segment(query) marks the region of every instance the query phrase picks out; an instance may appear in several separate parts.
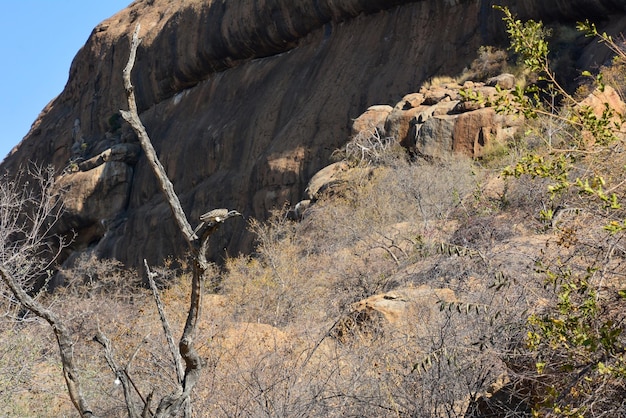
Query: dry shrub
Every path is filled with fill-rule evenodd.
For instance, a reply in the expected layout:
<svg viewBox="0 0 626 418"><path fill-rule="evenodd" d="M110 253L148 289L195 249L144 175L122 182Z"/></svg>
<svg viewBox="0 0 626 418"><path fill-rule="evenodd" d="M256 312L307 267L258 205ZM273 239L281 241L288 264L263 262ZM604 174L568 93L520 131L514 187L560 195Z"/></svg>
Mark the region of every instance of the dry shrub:
<svg viewBox="0 0 626 418"><path fill-rule="evenodd" d="M3 342L0 346L0 415L25 417L46 416L66 400L63 392L49 391L56 385L63 385L59 367L48 363L46 357L55 355L54 350L50 352L53 342L45 339L39 333L46 331L45 325L32 322L27 325L18 326L8 321L3 321L0 336Z"/></svg>
<svg viewBox="0 0 626 418"><path fill-rule="evenodd" d="M404 156L404 149L397 143L396 138L384 136L376 127L372 130L368 130L362 131L350 139L344 147L335 151L332 156L334 160L345 160L357 165L377 165L386 164Z"/></svg>
<svg viewBox="0 0 626 418"><path fill-rule="evenodd" d="M380 241L381 246L385 241L392 242L388 232L395 225L405 222L424 224L450 219L453 213L461 207L464 199L474 191L480 179L476 174L471 160L461 156L449 156L434 163L420 162L411 163L403 159L396 159L391 163L377 168L365 176L357 177L348 186L353 192L343 194L343 199L329 199L318 202L311 212L309 222L314 224L317 229L328 235L331 243L342 239L346 244L358 241Z"/></svg>
<svg viewBox="0 0 626 418"><path fill-rule="evenodd" d="M572 146L584 146L581 142L581 135L580 131L568 123L568 119L573 118L573 111L566 109L558 109L553 107L551 110L555 116L553 117L543 115L525 122L525 134L523 138L523 143L518 144L527 152L532 152L544 149L561 149Z"/></svg>
<svg viewBox="0 0 626 418"><path fill-rule="evenodd" d="M507 62L508 58L508 53L504 50L491 46L481 46L478 51L477 58L473 61L468 69L464 71L460 78L460 84L468 80L479 81L483 81L489 78L503 73L508 70L508 66Z"/></svg>
<svg viewBox="0 0 626 418"><path fill-rule="evenodd" d="M444 87L448 85L457 85L458 81L457 79L449 76L436 76L431 78L422 84L421 89L427 90L433 88L440 87Z"/></svg>
<svg viewBox="0 0 626 418"><path fill-rule="evenodd" d="M234 306L233 321L249 323L244 334L249 334L233 349L227 339L213 338L211 353L224 353L215 359L209 400L204 399L203 408L213 416L461 416L472 398L501 372L502 365L494 354L464 348L469 340L479 341L478 333L493 325L477 315L469 319L444 313L441 322L431 327L428 335L424 335L425 324L418 321L413 329L400 331L371 315L356 318L363 326L349 328L340 337L336 330L341 318L351 318L354 303L374 294L387 291L415 280L403 270L414 263L425 240L441 239L456 216L464 216L464 201L471 200L478 181L472 162L461 157L451 157L434 165L391 158L369 170L353 170L354 177L330 195L323 196L309 209L300 223L290 222L283 212L275 213L267 223L252 222L251 227L259 239L254 255L228 260L223 293ZM254 336L265 324L274 325L275 345L263 346ZM256 350L256 357L238 357L228 353L247 353ZM417 371L416 362L429 357L429 364ZM228 333L227 325L221 325L222 333ZM450 354L442 354L444 345Z"/></svg>
<svg viewBox="0 0 626 418"><path fill-rule="evenodd" d="M7 272L18 277L20 286L37 298L37 292L46 287L53 271L53 261L66 245L64 238L54 235L53 229L63 210L60 200L61 193L56 189L54 181L55 174L52 167L44 168L31 165L22 169L14 176L9 176L7 172L0 177L0 263ZM2 283L0 287L0 313L16 318L20 313L20 307L11 291Z"/></svg>
<svg viewBox="0 0 626 418"><path fill-rule="evenodd" d="M503 366L494 344L478 347L485 338L501 341L504 315L493 321L494 313L474 312L459 316L447 308L433 317L416 317L408 328L394 326L372 312L358 319L362 327L351 328L340 337L332 332L335 323L354 316L353 304L372 295L415 284L430 283L461 291L476 305L502 306L504 297L496 300L486 287L499 264L486 265L481 259L448 256L435 252L435 243L451 238L458 225L478 211L475 193L481 178L471 160L452 156L434 163L410 162L382 149L383 158L353 168L353 177L316 201L298 224L288 219L284 211L276 212L267 222L252 221L249 227L258 238L254 254L228 259L223 272L215 270L217 294L206 295L202 322L197 338L198 349L207 360L205 377L195 390L193 402L196 416L232 417L321 416L463 416L465 410L502 372ZM174 370L154 304L148 291L135 285L140 283L137 273L122 271L117 263L85 257L78 260L74 269L64 271L68 286L46 300L71 326L76 339L75 353L86 381L84 389L102 416L125 416L125 408L120 387L114 384L115 377L103 360L101 346L92 340L98 328L111 340L118 363L129 366L129 375L144 398L153 390L158 398L173 390ZM161 293L175 336L180 335L188 305L189 278L183 274L166 280L169 284ZM44 416L72 414L69 402L59 394L65 389L60 385L44 390L51 398L36 395L39 400L62 399L60 410L48 409ZM24 339L38 348L50 343L51 335L26 335ZM52 371L60 367L54 352L46 353L39 364ZM29 407L9 400L7 414ZM27 387L32 372L25 369L22 380ZM478 284L468 281L468 271L481 280ZM35 350L23 354L34 360ZM497 259L497 254L486 253L486 257ZM7 368L4 377L15 371ZM170 277L166 269L159 274Z"/></svg>
<svg viewBox="0 0 626 418"><path fill-rule="evenodd" d="M310 317L312 321L319 320L322 313L317 311L320 302L328 297L328 288L324 285L327 273L319 269L322 255L315 256L309 255L306 246L296 233L298 225L287 219L285 210L274 213L265 224L254 220L250 221L250 228L256 234L258 242L254 256L243 256L229 259L226 264L227 273L223 291L233 302L236 309L235 317L238 321L267 323L276 326L286 326L292 324L294 319L303 315Z"/></svg>
<svg viewBox="0 0 626 418"><path fill-rule="evenodd" d="M353 314L352 304L372 295L426 280L408 272L416 261L430 256L436 264L456 263L449 276L471 266L478 275L486 272L459 257L449 262L444 256L424 253L424 247L451 235L458 218L466 219L479 179L470 160L454 156L430 165L387 156L384 164L371 164L365 169L354 168L354 177L330 195L320 197L298 224L289 220L284 211L277 212L266 222L251 221L250 227L257 237L256 253L227 260L224 272L213 272L222 278L216 295L205 295L204 320L197 337L198 349L207 360L205 379L195 388L194 409L197 416L332 416L461 416L466 407L500 372L502 365L493 353L468 347L491 329L488 321L478 315L463 318L445 311L430 322L418 317L413 327L398 329L373 314L363 316L361 330L347 332L341 339L331 333L334 323ZM99 329L111 340L118 363L129 367L129 375L144 398L153 390L158 398L173 390L174 370L150 292L136 285L140 283L137 273L123 271L117 263L82 256L72 269L66 270L67 286L46 300L70 325L77 339L75 353L85 380L84 390L103 416L124 416L126 412L120 387L103 359L101 346L92 339ZM175 335L180 335L188 303L189 279L184 274L170 280L161 295ZM36 399L60 405L59 409L48 408L42 415L61 415L73 413L61 385L51 386L40 378L26 382L32 373L26 369L20 381L28 388L40 381L49 397L37 395ZM55 352L48 352L37 365L47 370L59 370ZM26 335L24 339L37 347L51 343L52 335ZM30 407L9 400L7 414ZM462 277L447 283L461 288ZM172 273L166 270L159 272L164 278ZM24 353L34 359L35 350ZM481 292L474 300L484 300Z"/></svg>
<svg viewBox="0 0 626 418"><path fill-rule="evenodd" d="M114 299L127 298L132 298L134 291L141 285L141 279L135 271L129 270L119 261L111 259L99 259L92 253L84 252L72 263L71 267L64 267L60 269L58 274L63 278L63 288L58 290L65 293L80 297L85 297L97 295L106 295L106 296Z"/></svg>
<svg viewBox="0 0 626 418"><path fill-rule="evenodd" d="M251 227L259 239L255 256L230 259L227 265L228 273L224 282L224 293L235 300L242 320L266 323L281 326L290 323L298 314L331 321L347 309L352 303L376 293L383 292L399 284L390 280L392 274L413 259L425 237L433 240L438 234L432 230L442 227L451 219L452 214L462 209L462 202L476 187L477 179L470 160L460 157L451 157L434 165L423 163L410 163L403 159L395 159L392 165L379 166L369 171L354 170L354 177L331 196L322 197L307 212L302 223L292 223L282 213L277 213L266 223L252 222Z"/></svg>
<svg viewBox="0 0 626 418"><path fill-rule="evenodd" d="M100 330L111 342L114 359L124 368L144 399L152 392L157 396L164 396L175 390L176 379L172 361L154 302L148 290L137 285L141 281L135 272L122 269L117 262L84 257L76 265L76 270L68 269L63 272L69 280L68 286L44 297L43 302L58 314L69 327L75 339L74 354L83 382L83 392L97 407L98 416L127 417L127 411L121 387L115 383L116 376L105 362L103 347L93 339ZM27 417L54 416L72 416L75 412L66 392L54 336L47 325L37 319L28 324L16 324L12 320L2 330L3 340L0 363L0 384L7 397L0 408L0 415ZM160 291L175 338L181 334L187 312L190 289L188 277L182 276L169 282L169 287ZM133 395L135 403L142 405L141 397L135 391Z"/></svg>
<svg viewBox="0 0 626 418"><path fill-rule="evenodd" d="M622 100L626 100L626 61L621 57L619 57L614 59L610 65L604 66L599 70L605 83L614 87L619 94Z"/></svg>
<svg viewBox="0 0 626 418"><path fill-rule="evenodd" d="M341 339L308 335L298 338L263 324L241 324L230 340L219 336L213 338L211 366L208 395L197 400L196 406L210 416L327 416L332 417L355 416L463 416L469 404L487 389L488 383L496 380L504 368L495 350L478 347L485 330L501 329L498 323L489 324L494 313L459 315L444 309L437 319L428 322L429 327L424 326L423 319L406 329L400 329L383 323L379 333L361 332L347 334ZM309 318L295 318L303 327L309 324ZM259 333L270 336L264 340L258 338Z"/></svg>

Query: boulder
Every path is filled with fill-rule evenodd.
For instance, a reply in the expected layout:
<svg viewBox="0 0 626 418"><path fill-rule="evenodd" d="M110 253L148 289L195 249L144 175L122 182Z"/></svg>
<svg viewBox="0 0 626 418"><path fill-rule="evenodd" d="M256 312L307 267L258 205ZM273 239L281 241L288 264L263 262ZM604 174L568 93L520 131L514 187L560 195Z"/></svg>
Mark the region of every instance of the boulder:
<svg viewBox="0 0 626 418"><path fill-rule="evenodd" d="M494 108L485 108L460 114L455 117L454 128L452 134L452 151L462 153L474 157L478 157L482 155L482 151L499 127L494 124L495 114Z"/></svg>
<svg viewBox="0 0 626 418"><path fill-rule="evenodd" d="M437 301L452 302L456 300L455 294L451 289L439 288L433 288L427 285L423 285L418 287L410 287L398 289L386 293L375 295L354 304L353 311L378 311L390 324L397 325L404 325L414 324L419 317L419 321L428 322L432 316L437 314L440 310Z"/></svg>
<svg viewBox="0 0 626 418"><path fill-rule="evenodd" d="M342 182L345 174L350 168L349 164L345 161L341 161L329 165L317 172L310 180L305 190L305 194L308 200L314 201L319 197L320 193L326 190L333 185Z"/></svg>
<svg viewBox="0 0 626 418"><path fill-rule="evenodd" d="M453 149L453 135L456 118L452 115L441 115L429 118L423 123L415 126L415 132L412 143L409 143L408 148L413 151L422 156L429 157L439 157L445 154L450 153Z"/></svg>
<svg viewBox="0 0 626 418"><path fill-rule="evenodd" d="M459 92L458 88L450 87L447 85L445 86L437 86L420 90L419 94L420 93L424 95L423 105L434 105L445 100L460 100Z"/></svg>
<svg viewBox="0 0 626 418"><path fill-rule="evenodd" d="M367 335L387 329L392 329L413 337L426 336L428 331L433 329L443 319L438 302L453 302L457 300L453 290L442 288L436 288L426 285L421 286L400 288L389 292L372 296L353 304L349 313L337 324L332 335L340 341L345 341L349 336L358 334Z"/></svg>
<svg viewBox="0 0 626 418"><path fill-rule="evenodd" d="M375 106L371 106L362 114L353 121L351 130L352 136L363 135L373 135L377 133L383 137L385 130L385 122L388 116L393 109L390 105L375 105Z"/></svg>
<svg viewBox="0 0 626 418"><path fill-rule="evenodd" d="M489 86L494 87L498 86L502 89L507 89L509 90L514 88L516 84L516 79L514 75L508 73L504 73L497 76L491 78L487 80L486 85Z"/></svg>
<svg viewBox="0 0 626 418"><path fill-rule="evenodd" d="M416 123L417 118L425 111L427 112L431 107L427 106L418 106L406 110L395 108L389 114L385 122L385 129L386 135L395 139L395 141L404 147L407 148L412 141L409 135L411 129Z"/></svg>
<svg viewBox="0 0 626 418"><path fill-rule="evenodd" d="M410 93L405 95L400 102L398 102L394 108L394 110L407 110L418 107L423 104L425 98L423 93Z"/></svg>
<svg viewBox="0 0 626 418"><path fill-rule="evenodd" d="M61 220L56 226L56 232L75 231L77 235L73 245L78 248L88 245L102 238L110 226L110 222L126 210L129 199L133 176L133 166L120 161L107 161L89 170L68 173L59 177L56 182L56 186L62 191L64 198L64 214Z"/></svg>
<svg viewBox="0 0 626 418"><path fill-rule="evenodd" d="M512 116L497 115L493 108L485 106L499 94L497 88L484 83L467 81L461 86L455 83L421 88L419 93L412 93L404 96L402 100L395 105L385 121L385 133L396 140L400 145L417 154L427 158L440 157L447 153L456 152L475 158L481 157L490 141L505 141L514 135L521 121ZM484 99L479 101L463 99L461 89L471 90ZM494 77L493 84L502 81L505 86L507 81L511 81L506 73L500 77Z"/></svg>

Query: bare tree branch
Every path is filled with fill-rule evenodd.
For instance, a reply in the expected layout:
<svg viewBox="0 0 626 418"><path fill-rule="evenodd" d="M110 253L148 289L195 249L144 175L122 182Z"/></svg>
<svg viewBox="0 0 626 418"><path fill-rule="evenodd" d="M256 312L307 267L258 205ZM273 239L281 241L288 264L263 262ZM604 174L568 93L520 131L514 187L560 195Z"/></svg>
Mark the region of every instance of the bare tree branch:
<svg viewBox="0 0 626 418"><path fill-rule="evenodd" d="M135 62L137 49L140 43L139 35L140 25L138 24L133 34L129 58L128 62L123 71L123 79L129 107L129 111L120 110L120 114L131 126L137 135L143 150L153 171L159 182L159 185L171 209L178 226L188 243L191 244L196 237L185 215L177 195L171 182L167 176L165 170L157 156L145 128L139 118L133 86L131 80L131 73Z"/></svg>
<svg viewBox="0 0 626 418"><path fill-rule="evenodd" d="M54 173L50 167L44 168L31 165L19 170L15 177L10 177L7 173L0 178L0 262L8 271L12 273L20 285L27 290L35 283L42 279L66 244L62 237L53 236L52 230L63 211L60 192L55 186Z"/></svg>
<svg viewBox="0 0 626 418"><path fill-rule="evenodd" d="M143 150L164 194L179 228L183 234L190 247L195 259L197 254L197 249L194 243L196 236L186 217L172 184L157 156L150 139L139 117L131 77L131 73L136 57L136 52L140 42L138 35L140 27L138 24L133 34L128 63L123 72L124 84L128 101L129 111L119 111L125 120L131 125L138 137ZM179 344L179 351L186 364L186 369L178 390L174 393L161 399L155 417L176 415L185 404L184 415L190 417L190 405L187 401L191 390L197 381L197 377L190 379L188 377L199 375L203 365L193 347L193 337L195 333L199 308L199 296L202 292L202 285L198 269L194 268L194 272L192 280L192 292L187 322L183 335Z"/></svg>
<svg viewBox="0 0 626 418"><path fill-rule="evenodd" d="M128 100L129 110L120 112L125 120L131 125L138 137L141 145L156 176L174 217L189 246L194 263L190 303L186 323L178 347L180 356L185 363L185 369L183 374L181 361L174 354L179 386L175 392L163 398L160 402L154 417L176 416L182 408L185 417L191 417L190 394L199 379L204 363L194 346L194 341L199 319L201 315L203 284L210 267L206 257L210 235L229 217L240 215L237 211L229 211L224 209L208 212L206 220L201 218L202 222L201 226L194 231L188 221L179 200L167 175L155 152L145 128L138 115L134 90L131 80L131 74L140 40L138 36L140 28L138 24L133 34L128 63L123 72L124 84ZM166 335L171 334L164 318L162 306L159 310ZM199 232L204 227L206 227L199 242L195 232ZM169 350L173 351L173 341ZM158 297L154 297L159 306Z"/></svg>
<svg viewBox="0 0 626 418"><path fill-rule="evenodd" d="M138 412L136 410L132 401L130 384L131 382L129 377L125 370L119 367L116 363L110 341L101 330L98 323L98 331L94 339L97 342L103 346L105 353L105 358L107 363L116 376L116 378L122 386L126 403L128 413L130 418L139 418ZM136 387L135 386L135 389L146 406L148 404Z"/></svg>
<svg viewBox="0 0 626 418"><path fill-rule="evenodd" d="M153 415L150 409L151 402L154 394L154 392L152 392L147 396L146 401L146 403L144 409L142 413L142 418L149 418L153 416Z"/></svg>
<svg viewBox="0 0 626 418"><path fill-rule="evenodd" d="M144 265L146 269L148 280L150 285L160 318L164 333L165 334L169 349L173 359L179 384L183 382L184 378L184 370L183 368L180 354L175 345L171 328L165 314L164 307L154 280L153 275L146 260L144 258Z"/></svg>
<svg viewBox="0 0 626 418"><path fill-rule="evenodd" d="M192 390L198 382L204 362L195 349L194 340L198 322L201 315L203 285L209 266L206 255L210 233L219 225L205 232L202 237L200 248L195 254L190 302L190 306L183 334L179 343L179 352L186 365L183 382L178 391L162 399L154 417L165 417L175 415L189 398ZM190 404L188 401L185 410L186 417L191 415Z"/></svg>
<svg viewBox="0 0 626 418"><path fill-rule="evenodd" d="M48 322L52 328L56 337L62 363L64 376L70 398L75 407L83 418L91 418L95 417L94 413L83 395L81 389L80 377L75 365L73 353L73 344L70 333L64 323L51 311L47 309L40 303L27 294L15 278L7 270L4 266L0 266L0 275L2 279L23 306Z"/></svg>

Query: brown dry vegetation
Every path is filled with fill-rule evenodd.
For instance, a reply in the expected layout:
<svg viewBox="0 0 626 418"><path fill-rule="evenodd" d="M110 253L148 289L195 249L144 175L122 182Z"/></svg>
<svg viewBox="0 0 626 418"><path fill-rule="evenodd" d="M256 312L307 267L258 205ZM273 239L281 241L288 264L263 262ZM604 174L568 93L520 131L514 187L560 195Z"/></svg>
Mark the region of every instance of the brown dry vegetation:
<svg viewBox="0 0 626 418"><path fill-rule="evenodd" d="M563 149L582 149L584 137L556 118L539 118L526 124L520 136L480 162L454 156L432 162L409 161L401 151L378 138L354 138L341 153L352 164L345 181L327 189L296 223L281 209L265 222L251 220L249 227L258 239L255 253L227 259L208 284L197 344L207 366L193 396L193 415L199 417L431 417L532 416L531 408L540 416L624 416L624 310L625 283L623 234L606 231L607 222L623 222L623 211L598 204L592 196L571 188L551 197L546 189L553 179L529 175L502 177L502 170L530 152L548 159L561 155ZM40 297L70 324L86 393L102 417L126 416L126 409L121 391L104 360L100 345L92 340L99 327L112 342L118 363L125 364L139 403L153 391L158 398L174 390L175 372L154 304L137 273L124 270L114 262L83 257L72 270L63 272L68 284L62 291ZM53 336L44 322L18 311L5 293L0 328L0 416L71 416L75 413L65 391ZM626 193L624 138L605 146L588 146L567 170L571 178L604 179L605 189L624 197ZM176 274L166 268L159 271L163 299L175 336L182 332L190 286L183 259ZM574 346L567 339L551 341L544 317L556 325L581 312L579 320L590 333L617 330L612 346L590 350ZM563 285L581 284L591 282L598 310L585 314L588 290L572 289L569 310L563 310ZM373 156L361 154L356 140L381 145ZM477 61L475 71L489 71L487 55L501 53L485 49L485 62ZM530 336L534 331L545 339L534 343ZM616 369L603 372L597 363Z"/></svg>
<svg viewBox="0 0 626 418"><path fill-rule="evenodd" d="M459 156L431 163L408 161L394 149L385 159L354 161L350 180L332 188L309 209L301 222L289 221L284 210L278 211L266 222L250 221L250 228L259 238L255 254L230 258L209 286L198 340L199 350L207 360L204 378L195 390L193 410L197 417L390 416L479 416L499 401L518 411L508 416L528 416L531 392L521 382L532 372L534 359L523 350L526 319L531 311L549 305L552 293L543 288L543 277L535 272L536 260L567 260L572 266L587 266L583 257L594 257L588 248L598 243L597 229L580 227L594 225L593 214L563 216L555 229L539 218L539 212L551 203L545 193L546 181L526 177L502 179L494 165L507 163L515 156L489 162L489 169ZM100 416L125 416L126 411L121 391L103 358L100 345L92 340L99 327L111 340L119 363L128 365L129 375L137 388L137 400L158 389L160 397L173 389L174 371L153 301L137 273L126 271L115 263L83 257L72 270L64 272L68 285L58 293L41 297L71 325L87 395L98 407ZM65 391L53 336L44 323L27 315L20 322L6 316L2 324L0 367L0 416L71 416L74 412ZM176 335L181 335L189 290L189 276L161 270L162 296ZM576 169L612 172L612 164L624 164L619 155L609 159L596 155ZM521 155L520 142L507 145L508 155ZM544 140L524 145L536 149L546 145ZM616 173L610 182L618 184L622 175ZM560 199L580 199L572 194ZM619 270L619 261L609 267Z"/></svg>
<svg viewBox="0 0 626 418"><path fill-rule="evenodd" d="M250 228L259 237L255 254L229 259L210 287L216 291L205 299L204 320L200 328L199 350L208 361L204 379L194 395L195 416L462 416L471 401L483 393L506 370L500 354L475 344L509 320L518 323L517 312L525 310L526 278L536 240L525 235L535 227L524 218L534 216L531 197L518 196L518 185L507 185L506 196L501 180L461 156L434 163L411 163L394 151L383 164L354 163L351 180L328 191L298 223L288 220L284 211L277 211L268 222L250 221ZM75 350L87 386L84 390L103 416L124 416L126 412L121 392L103 358L100 345L92 340L99 327L111 340L120 364L129 364L129 375L144 399L154 388L168 394L174 373L153 302L137 273L125 271L113 262L83 257L71 271L64 271L68 287L44 299L71 324L76 343ZM62 380L53 340L45 324L27 316L24 322L6 321L2 324L1 416L61 416L73 414ZM162 296L172 324L183 324L188 290L188 277L184 274L168 282ZM493 275L504 262L520 287L505 293L517 303L494 321L495 308L508 302L488 289ZM452 304L440 312L437 302L443 298L453 303L461 296L480 309L460 316ZM357 309L357 303L378 294L386 294L374 309L365 305ZM450 242L457 253L441 252L440 242ZM512 335L489 337L510 339Z"/></svg>

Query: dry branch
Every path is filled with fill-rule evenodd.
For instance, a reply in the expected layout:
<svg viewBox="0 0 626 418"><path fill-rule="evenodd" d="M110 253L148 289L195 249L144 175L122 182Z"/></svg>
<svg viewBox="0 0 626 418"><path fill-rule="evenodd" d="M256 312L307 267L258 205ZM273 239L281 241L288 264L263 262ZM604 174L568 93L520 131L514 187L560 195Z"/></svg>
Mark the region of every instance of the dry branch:
<svg viewBox="0 0 626 418"><path fill-rule="evenodd" d="M191 226L188 221L172 185L152 145L151 141L143 124L139 118L133 86L131 80L131 72L135 62L137 49L140 43L139 34L140 25L137 25L132 38L130 49L129 60L123 72L123 79L129 107L128 111L121 110L120 112L123 117L131 126L137 135L143 150L154 173L178 226L189 245L193 255L198 254L195 243L196 237ZM186 364L186 370L177 390L170 395L163 398L158 406L155 417L172 416L176 415L185 404L184 415L190 417L189 395L196 382L202 366L202 362L198 361L199 357L193 348L193 336L196 330L199 297L195 294L202 284L195 268L192 280L192 294L187 322L183 335L179 344L179 351Z"/></svg>
<svg viewBox="0 0 626 418"><path fill-rule="evenodd" d="M91 408L82 393L81 388L80 377L75 365L73 351L73 342L70 333L62 320L51 311L47 309L40 303L27 294L14 277L2 266L0 266L0 275L2 279L23 306L31 311L36 315L47 321L52 328L56 337L60 353L64 376L70 398L75 407L83 418L94 418L95 416Z"/></svg>
<svg viewBox="0 0 626 418"><path fill-rule="evenodd" d="M105 359L110 368L115 374L117 379L122 386L126 403L128 413L130 418L138 418L139 416L131 399L131 383L142 400L145 407L148 405L146 401L132 381L130 379L126 371L119 367L115 359L112 347L110 341L100 329L98 324L98 331L94 339L97 342L102 345L105 351Z"/></svg>
<svg viewBox="0 0 626 418"><path fill-rule="evenodd" d="M178 347L180 355L185 364L184 374L178 356L174 354L177 375L179 382L179 387L175 392L163 398L158 405L155 417L175 416L182 410L186 417L191 417L191 408L189 400L191 392L199 379L204 362L195 349L194 340L201 312L203 288L203 284L210 266L206 258L209 238L212 232L216 230L224 220L231 216L240 214L235 211L228 212L224 218L215 219L202 234L202 238L198 242L198 238L188 221L179 200L167 175L155 152L145 128L138 115L134 90L131 80L131 72L135 62L137 49L140 43L138 35L140 28L138 24L132 37L129 59L123 73L124 84L128 101L129 111L119 111L125 120L131 125L137 135L151 167L158 180L159 184L178 226L189 245L194 264L190 302L186 323ZM171 334L163 313L163 309L159 302L158 294L155 292L157 304L166 335ZM174 352L173 341L170 345L170 350Z"/></svg>
<svg viewBox="0 0 626 418"><path fill-rule="evenodd" d="M128 62L123 71L123 78L129 109L128 111L120 110L120 114L131 126L136 133L150 166L159 182L159 185L172 211L174 217L178 226L189 244L196 238L193 229L187 220L177 195L172 184L167 175L163 166L158 158L150 139L143 124L139 118L133 86L131 80L131 73L135 62L137 49L140 43L139 33L140 25L138 24L133 34Z"/></svg>
<svg viewBox="0 0 626 418"><path fill-rule="evenodd" d="M161 299L153 276L156 273L152 273L146 260L144 258L144 266L145 266L149 283L157 308L164 333L165 334L169 349L173 359L179 384L183 382L184 378L184 371L179 351L176 348L173 337L172 331L166 316L164 306Z"/></svg>

